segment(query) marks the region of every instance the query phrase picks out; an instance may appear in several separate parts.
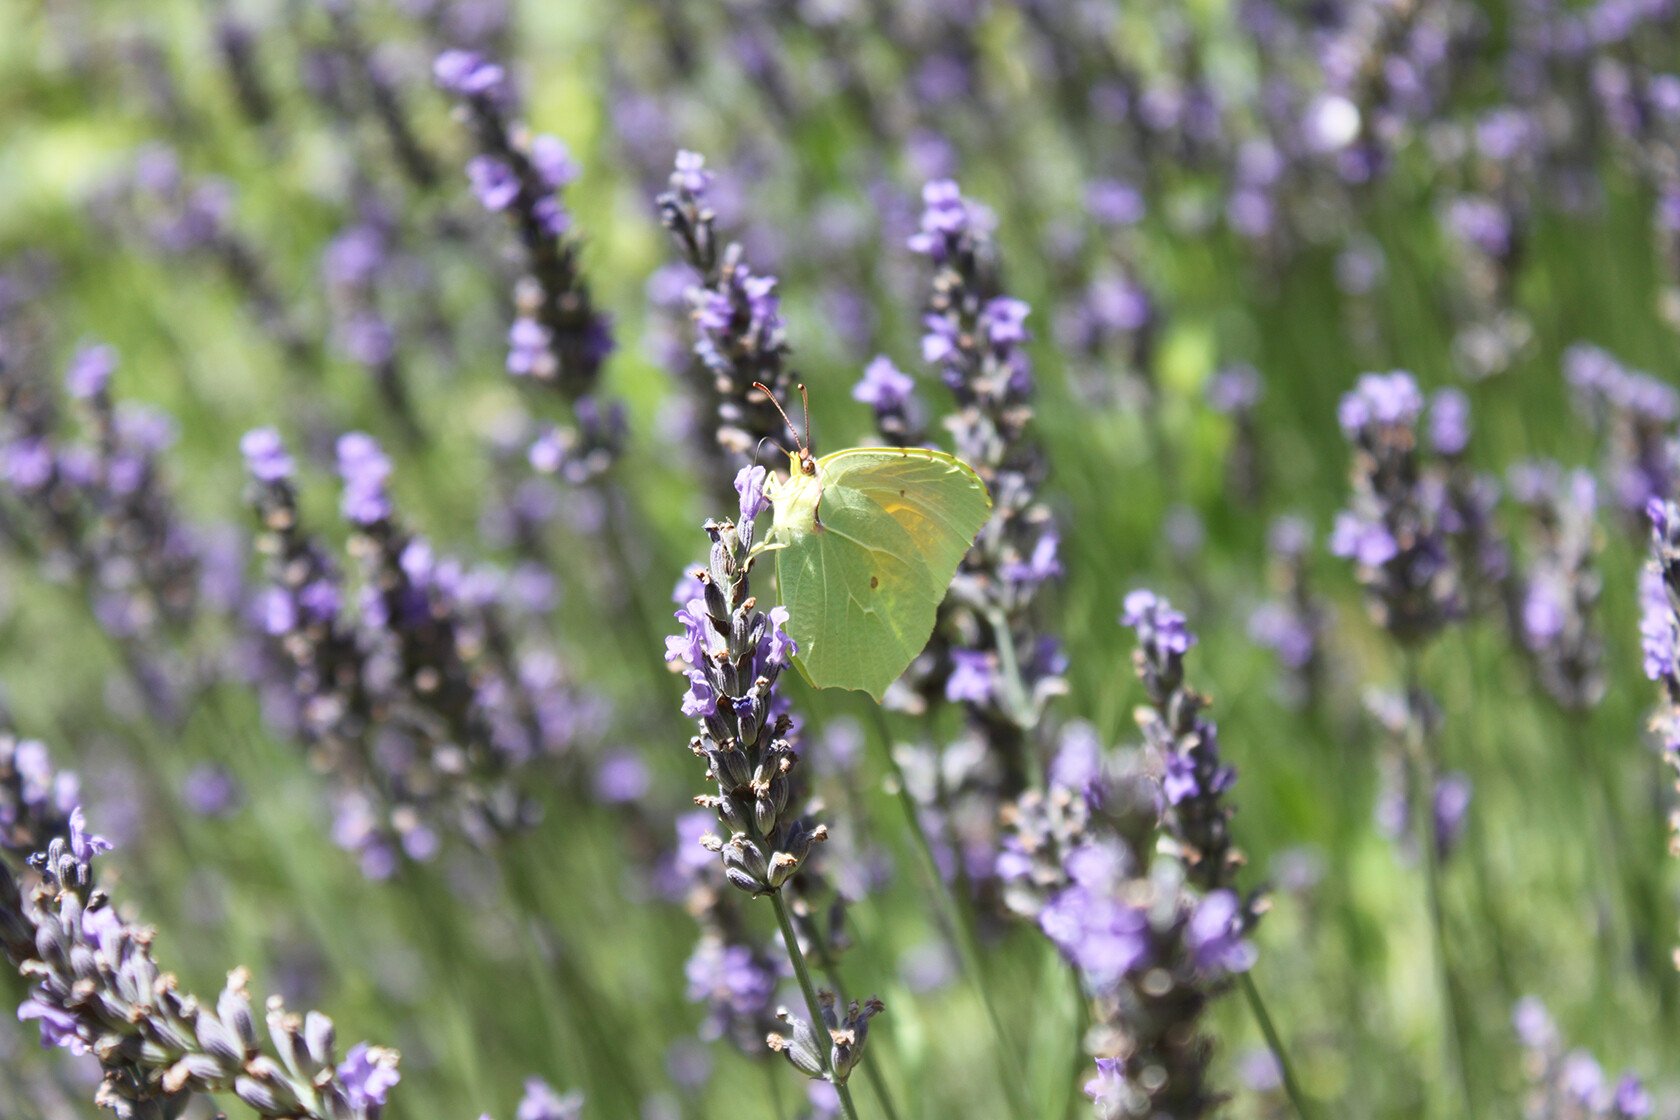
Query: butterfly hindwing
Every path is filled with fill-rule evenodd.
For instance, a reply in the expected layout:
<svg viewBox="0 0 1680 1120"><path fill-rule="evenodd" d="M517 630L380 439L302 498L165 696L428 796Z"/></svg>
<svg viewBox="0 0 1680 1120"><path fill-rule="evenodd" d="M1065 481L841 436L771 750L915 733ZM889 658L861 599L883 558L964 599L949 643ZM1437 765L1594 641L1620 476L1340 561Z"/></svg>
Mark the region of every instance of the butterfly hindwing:
<svg viewBox="0 0 1680 1120"><path fill-rule="evenodd" d="M821 513L822 527L777 562L784 602L790 605L789 631L801 645L800 656L806 673L817 686L861 689L878 698L927 641L943 586L936 588L908 557L913 555L913 541L891 518L884 518L869 500L855 491L825 487Z"/></svg>

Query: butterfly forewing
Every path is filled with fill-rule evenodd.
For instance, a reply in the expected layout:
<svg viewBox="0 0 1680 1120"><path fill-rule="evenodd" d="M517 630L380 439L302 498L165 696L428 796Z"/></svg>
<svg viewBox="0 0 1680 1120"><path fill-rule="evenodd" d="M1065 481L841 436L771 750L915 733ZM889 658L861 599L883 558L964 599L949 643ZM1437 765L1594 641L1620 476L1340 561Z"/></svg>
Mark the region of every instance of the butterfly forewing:
<svg viewBox="0 0 1680 1120"><path fill-rule="evenodd" d="M843 487L859 491L874 502L910 534L921 557L929 563L942 593L991 511L991 501L983 483L973 469L950 455L925 449L858 449L835 453L819 461L825 489Z"/></svg>

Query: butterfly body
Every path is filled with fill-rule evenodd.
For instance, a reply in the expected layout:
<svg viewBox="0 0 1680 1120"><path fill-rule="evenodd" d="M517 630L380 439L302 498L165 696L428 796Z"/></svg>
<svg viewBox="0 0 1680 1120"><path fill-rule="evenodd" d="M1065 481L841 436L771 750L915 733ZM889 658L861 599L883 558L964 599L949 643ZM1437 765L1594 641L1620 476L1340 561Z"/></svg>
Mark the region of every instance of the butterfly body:
<svg viewBox="0 0 1680 1120"><path fill-rule="evenodd" d="M864 690L877 700L928 642L940 602L970 544L989 516L991 504L984 484L969 466L943 452L917 448L858 448L814 459L806 453L793 456L791 475L768 490L775 516L765 547L775 549L779 596L789 610L788 631L800 650L796 663L813 686Z"/></svg>

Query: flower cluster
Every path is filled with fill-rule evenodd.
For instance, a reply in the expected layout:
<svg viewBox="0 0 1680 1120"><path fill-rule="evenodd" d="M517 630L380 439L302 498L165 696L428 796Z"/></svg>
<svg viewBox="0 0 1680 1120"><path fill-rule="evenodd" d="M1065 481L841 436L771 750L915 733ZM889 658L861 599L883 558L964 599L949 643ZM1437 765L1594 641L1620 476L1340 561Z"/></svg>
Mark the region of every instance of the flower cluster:
<svg viewBox="0 0 1680 1120"><path fill-rule="evenodd" d="M1146 744L1160 770L1161 791L1164 798L1162 826L1193 884L1208 892L1228 885L1243 859L1229 837L1230 810L1222 796L1235 781L1235 770L1220 758L1217 725L1202 717L1208 699L1184 685L1183 658L1197 640L1183 615L1150 591L1140 590L1127 595L1121 622L1138 634L1133 663L1151 705L1136 716Z"/></svg>
<svg viewBox="0 0 1680 1120"><path fill-rule="evenodd" d="M815 843L826 839L826 828L806 822L791 803L792 772L799 758L788 737L794 726L786 701L775 692L775 683L798 649L782 629L788 616L784 606L761 612L750 590L754 521L769 505L763 493L766 470L750 466L739 473L740 515L738 522L707 522L711 551L709 564L695 573L702 592L676 613L684 633L667 639L667 660L681 664L690 683L682 704L683 714L698 721L701 733L691 740L691 750L707 764L707 779L717 783L719 793L696 800L715 811L730 835L727 840L709 836L707 847L721 855L730 883L754 895L777 891L792 877Z"/></svg>
<svg viewBox="0 0 1680 1120"><path fill-rule="evenodd" d="M608 318L595 307L579 266L578 249L560 194L580 173L565 144L553 135L529 133L509 118L513 95L505 69L473 52L451 49L436 57L433 76L440 87L460 99L462 113L480 152L467 165L467 176L477 199L489 211L507 213L517 231L530 275L515 289L518 315L509 332L509 373L553 385L570 404L594 394L602 364L614 345Z"/></svg>
<svg viewBox="0 0 1680 1120"><path fill-rule="evenodd" d="M1558 1029L1540 1000L1529 995L1518 1002L1511 1019L1524 1050L1524 1064L1530 1087L1523 1114L1526 1120L1641 1120L1655 1112L1655 1101L1638 1076L1629 1070L1612 1083L1596 1059L1583 1049L1564 1050Z"/></svg>
<svg viewBox="0 0 1680 1120"><path fill-rule="evenodd" d="M1680 412L1680 392L1650 375L1625 369L1608 352L1591 345L1577 344L1564 353L1564 375L1604 439L1604 474L1611 499L1632 519L1642 515L1651 498L1664 498L1673 492L1677 477L1672 431Z"/></svg>
<svg viewBox="0 0 1680 1120"><path fill-rule="evenodd" d="M1028 435L1034 382L1026 349L1028 304L1003 292L997 274L997 253L982 212L951 180L936 180L925 185L919 231L908 240L911 250L926 257L935 268L923 314L922 358L936 369L958 408L947 420L956 452L986 481L994 512L960 567L951 590L960 615L943 625L943 663L940 668L944 699L964 702L974 723L1003 768L1007 794L1023 787L1028 771L1041 765L1028 738L1049 699L1063 691L1061 646L1034 616L1033 606L1042 586L1061 575L1060 535L1051 512L1037 498L1048 468L1042 451Z"/></svg>
<svg viewBox="0 0 1680 1120"><path fill-rule="evenodd" d="M312 370L319 367L320 345L284 297L261 247L237 228L232 218L237 197L233 185L220 177L188 175L177 152L164 144L148 144L137 150L130 169L111 183L107 190L93 201L94 215L110 229L114 237L125 240L137 234L162 255L208 260L240 294L242 304L249 309L295 368Z"/></svg>
<svg viewBox="0 0 1680 1120"><path fill-rule="evenodd" d="M1438 472L1428 471L1419 444L1418 426L1425 402L1410 374L1398 371L1387 374L1365 374L1342 400L1338 413L1341 427L1354 448L1351 476L1353 493L1350 508L1338 513L1328 545L1333 554L1352 559L1377 621L1402 643L1420 642L1463 614L1464 606L1460 583L1454 568L1447 486Z"/></svg>
<svg viewBox="0 0 1680 1120"><path fill-rule="evenodd" d="M362 202L361 212L330 241L321 253L320 268L334 322L333 337L338 351L370 374L385 408L412 438L419 430L408 391L399 344L399 326L385 307L396 293L382 297L382 290L411 282L416 273L424 274L419 261L411 254L399 253L399 227L390 209L369 198Z"/></svg>
<svg viewBox="0 0 1680 1120"><path fill-rule="evenodd" d="M176 437L175 426L165 414L140 405L117 404L109 386L117 365L116 353L105 345L86 345L75 353L64 375L65 390L81 419L79 439L67 430L55 395L42 381L0 359L0 495L5 498L6 526L16 545L35 551L49 578L77 583L85 592L95 617L119 650L152 715L169 723L179 718L192 669L184 660L181 646L202 605L203 546L195 529L180 515L160 458Z"/></svg>
<svg viewBox="0 0 1680 1120"><path fill-rule="evenodd" d="M816 884L799 882L808 875L813 846L827 840L827 828L799 815L803 800L795 772L799 757L790 739L795 727L787 702L774 687L798 650L783 628L788 616L783 606L760 612L750 587L755 520L768 509L765 467L749 466L738 472L739 519L704 525L711 545L708 565L692 573L699 592L676 613L683 634L667 638L667 660L682 668L689 682L681 710L699 724L689 749L707 764L706 779L717 784L717 792L694 799L729 831L727 840L708 831L699 838L703 848L720 856L725 879L748 896L774 895L786 949L805 992L813 1019L805 1020L779 1009L777 1015L788 1033L770 1032L765 1043L810 1077L826 1079L841 1091L862 1054L869 1019L883 1009L878 999L852 1003L843 1019L836 1014L833 993L812 990L804 965L805 939L790 916L786 896L797 889L808 898ZM760 960L724 923L727 917L714 911L721 936L703 937L700 952L690 961L690 987L727 993L729 1018L736 1021L762 1012L766 974ZM826 960L836 947L833 928L816 945ZM817 1042L825 1026L831 1043Z"/></svg>
<svg viewBox="0 0 1680 1120"><path fill-rule="evenodd" d="M274 1120L379 1120L390 1089L399 1081L397 1052L360 1043L338 1061L334 1025L324 1014L289 1014L277 996L267 1002L266 1022L272 1051L262 1044L244 969L235 969L213 1004L179 990L174 975L162 971L153 955L153 931L123 919L109 896L94 885L93 859L111 845L88 830L77 805L50 835L24 830L45 822L12 815L0 832L4 848L14 852L30 841L48 840L29 860L41 877L28 892L14 871L0 866L0 947L31 988L18 1017L39 1024L43 1043L97 1056L104 1076L96 1100L124 1120L159 1120L176 1115L195 1094L230 1093L262 1117ZM50 777L50 766L41 757L31 763L34 781Z"/></svg>
<svg viewBox="0 0 1680 1120"><path fill-rule="evenodd" d="M519 653L503 619L504 580L436 555L428 541L401 528L386 487L392 465L371 437L351 432L338 442L338 465L343 484L341 508L352 527L350 548L364 572L357 612L350 611L343 579L326 552L299 524L292 460L273 429L257 429L242 440L255 508L264 534L258 545L271 557L272 584L263 603L261 624L290 662L300 728L321 768L341 779L335 839L360 856L365 873L380 879L394 872L399 854L428 860L441 846L440 830L459 830L476 844L490 844L498 834L530 822L534 809L518 787L519 772L528 762L565 751L586 714L574 702L555 651L539 645Z"/></svg>
<svg viewBox="0 0 1680 1120"><path fill-rule="evenodd" d="M719 251L714 226L717 218L707 196L712 177L699 153L680 151L669 179L669 189L657 197L658 213L685 263L699 276L684 292L698 336L692 350L698 361L698 390L716 417L716 446L731 466L752 465L766 440L773 443L784 433L784 423L773 399L753 385L765 384L778 399L786 399L793 380L784 365L790 352L774 276L753 274L740 244L732 241Z"/></svg>
<svg viewBox="0 0 1680 1120"><path fill-rule="evenodd" d="M1433 838L1433 859L1441 864L1453 853L1467 826L1473 790L1469 777L1460 771L1440 772L1433 748L1442 728L1442 713L1431 697L1421 689L1395 692L1372 688L1364 697L1365 707L1387 737L1379 760L1379 787L1373 816L1379 832L1397 844L1401 860L1412 863L1420 857L1419 838L1426 834Z"/></svg>
<svg viewBox="0 0 1680 1120"><path fill-rule="evenodd" d="M1065 737L1050 771L1048 793L1025 792L1008 815L1010 831L998 868L1013 909L1030 917L1080 972L1098 1007L1098 1045L1097 1075L1085 1087L1101 1117L1208 1115L1220 1099L1206 1081L1212 1046L1199 1021L1208 1003L1254 963L1255 950L1248 938L1263 907L1257 898L1243 899L1230 884L1242 855L1230 844L1223 796L1235 775L1218 757L1216 728L1199 715L1207 701L1183 685L1182 657L1196 642L1182 615L1149 591L1128 595L1124 622L1138 631L1137 668L1151 703L1137 715L1145 739L1142 752L1124 761L1106 756L1090 730ZM1162 833L1159 845L1149 839L1157 827ZM1152 859L1154 851L1176 858Z"/></svg>
<svg viewBox="0 0 1680 1120"><path fill-rule="evenodd" d="M1531 521L1529 556L1509 603L1510 628L1520 647L1529 655L1543 689L1562 707L1576 711L1597 706L1607 687L1603 664L1604 642L1595 620L1603 582L1596 561L1602 542L1598 524L1598 485L1590 472L1580 469L1566 472L1552 461L1534 461L1515 465L1509 473L1509 492L1528 513Z"/></svg>

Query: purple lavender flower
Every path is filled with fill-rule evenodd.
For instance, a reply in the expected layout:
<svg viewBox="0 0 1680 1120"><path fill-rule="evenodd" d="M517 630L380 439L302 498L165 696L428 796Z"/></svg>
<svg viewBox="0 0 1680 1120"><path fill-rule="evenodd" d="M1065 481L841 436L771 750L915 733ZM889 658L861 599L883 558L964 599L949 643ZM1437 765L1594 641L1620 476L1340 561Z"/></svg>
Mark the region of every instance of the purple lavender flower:
<svg viewBox="0 0 1680 1120"><path fill-rule="evenodd" d="M381 1058L382 1052L363 1042L355 1045L348 1053L345 1060L336 1069L337 1076L344 1085L350 1108L367 1111L371 1106L384 1105L388 1093L401 1079L395 1064Z"/></svg>
<svg viewBox="0 0 1680 1120"><path fill-rule="evenodd" d="M1354 391L1344 396L1337 412L1342 428L1354 447L1351 508L1338 513L1328 544L1333 554L1353 559L1377 620L1403 643L1427 638L1463 611L1460 589L1465 574L1455 569L1448 527L1455 515L1465 531L1482 523L1461 514L1449 502L1447 480L1424 476L1418 455L1416 426L1425 401L1409 373L1363 374Z"/></svg>
<svg viewBox="0 0 1680 1120"><path fill-rule="evenodd" d="M66 372L65 379L66 388L72 398L79 400L89 400L106 392L117 363L116 351L107 345L89 345L78 350Z"/></svg>
<svg viewBox="0 0 1680 1120"><path fill-rule="evenodd" d="M1454 457L1462 455L1468 443L1470 431L1469 400L1460 390L1445 389L1435 393L1430 406L1430 436L1432 448L1437 455Z"/></svg>
<svg viewBox="0 0 1680 1120"><path fill-rule="evenodd" d="M1241 903L1234 891L1224 889L1211 892L1197 904L1186 929L1185 942L1197 967L1209 974L1246 972L1252 966L1258 954L1253 945L1244 938L1248 922Z"/></svg>
<svg viewBox="0 0 1680 1120"><path fill-rule="evenodd" d="M1472 784L1468 776L1459 772L1451 772L1440 777L1436 783L1432 801L1435 841L1439 859L1445 860L1456 847L1466 828L1472 793Z"/></svg>
<svg viewBox="0 0 1680 1120"><path fill-rule="evenodd" d="M515 1120L578 1120L582 1113L583 1095L574 1091L563 1096L540 1077L530 1077L525 1083L523 1095L516 1109Z"/></svg>
<svg viewBox="0 0 1680 1120"><path fill-rule="evenodd" d="M1146 205L1143 195L1129 183L1112 179L1099 179L1087 183L1084 194L1085 209L1095 221L1104 225L1122 226L1135 224L1143 220L1146 212Z"/></svg>
<svg viewBox="0 0 1680 1120"><path fill-rule="evenodd" d="M391 474L391 464L376 441L364 433L352 432L340 437L337 444L338 471L344 483L341 505L342 514L355 525L368 526L387 520L393 512L385 486Z"/></svg>
<svg viewBox="0 0 1680 1120"><path fill-rule="evenodd" d="M1575 390L1605 439L1604 476L1616 501L1629 515L1640 515L1651 497L1666 497L1672 490L1677 476L1672 445L1672 428L1680 410L1680 392L1648 375L1624 369L1606 350L1579 343L1566 350L1563 362L1566 379Z"/></svg>
<svg viewBox="0 0 1680 1120"><path fill-rule="evenodd" d="M274 1047L288 1058L284 1066L261 1046L244 969L233 970L219 999L201 1000L180 990L174 975L163 971L153 956L155 932L126 922L109 896L93 884L92 858L110 846L87 832L79 805L30 862L42 872L27 894L11 869L0 865L0 950L28 981L30 994L18 1011L20 1021L39 1023L43 1044L98 1056L104 1078L98 1100L124 1115L174 1115L196 1095L234 1095L265 1120L379 1120L388 1090L398 1082L396 1052L362 1045L335 1069L333 1023L322 1014L288 1015L278 998L268 1002ZM5 821L8 842L20 839L19 820ZM0 790L6 789L4 756L0 754Z"/></svg>
<svg viewBox="0 0 1680 1120"><path fill-rule="evenodd" d="M518 313L508 360L509 372L555 386L573 409L594 393L604 361L613 348L610 318L595 308L580 267L577 244L570 235L571 222L558 193L575 180L579 171L562 140L542 133L534 136L511 120L512 99L501 68L468 51L443 51L434 64L434 78L441 87L459 97L479 151L465 166L475 196L488 211L506 213L517 233L528 272L514 289ZM527 321L540 331L518 327Z"/></svg>
<svg viewBox="0 0 1680 1120"><path fill-rule="evenodd" d="M260 428L249 431L241 438L240 449L245 461L247 470L260 482L271 483L290 478L294 472L294 464L276 430L272 428Z"/></svg>
<svg viewBox="0 0 1680 1120"><path fill-rule="evenodd" d="M1093 1104L1098 1120L1118 1120L1126 1114L1131 1094L1120 1060L1115 1058L1097 1058L1096 1063L1096 1076L1087 1081L1083 1087L1085 1094L1093 1098Z"/></svg>
<svg viewBox="0 0 1680 1120"><path fill-rule="evenodd" d="M775 400L787 399L793 382L785 366L790 351L773 276L752 273L741 245L733 241L719 251L715 228L718 214L705 194L710 178L703 170L703 160L693 152L681 152L668 181L670 189L657 197L660 218L685 262L701 279L685 293L697 334L692 372L696 389L716 412L715 441L704 446L724 480L740 467L757 461L763 447L774 447L785 426ZM770 396L754 387L759 384L769 387Z"/></svg>
<svg viewBox="0 0 1680 1120"><path fill-rule="evenodd" d="M1147 960L1151 947L1148 915L1122 902L1110 889L1074 884L1051 899L1039 916L1040 927L1053 943L1098 986L1108 986Z"/></svg>

